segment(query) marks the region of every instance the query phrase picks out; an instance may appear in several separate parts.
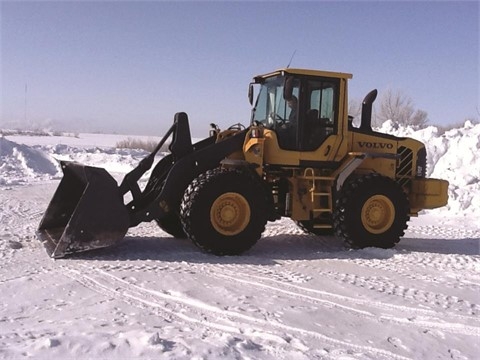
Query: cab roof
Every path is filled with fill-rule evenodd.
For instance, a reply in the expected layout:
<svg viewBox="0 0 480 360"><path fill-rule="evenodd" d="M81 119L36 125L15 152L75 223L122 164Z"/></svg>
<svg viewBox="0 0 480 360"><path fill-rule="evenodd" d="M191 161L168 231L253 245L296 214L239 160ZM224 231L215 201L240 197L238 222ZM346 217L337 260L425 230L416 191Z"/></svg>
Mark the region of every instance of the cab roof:
<svg viewBox="0 0 480 360"><path fill-rule="evenodd" d="M254 80L255 79L265 79L274 76L287 74L298 75L303 75L321 77L326 77L346 79L350 79L354 76L348 73L334 72L328 71L307 69L293 68L282 68L266 74L255 76Z"/></svg>

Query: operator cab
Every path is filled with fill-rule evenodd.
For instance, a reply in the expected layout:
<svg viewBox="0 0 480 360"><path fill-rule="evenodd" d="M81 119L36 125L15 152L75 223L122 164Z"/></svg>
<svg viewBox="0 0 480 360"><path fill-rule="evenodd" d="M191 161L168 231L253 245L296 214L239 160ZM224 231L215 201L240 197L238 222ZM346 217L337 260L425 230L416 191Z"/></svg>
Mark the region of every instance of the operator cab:
<svg viewBox="0 0 480 360"><path fill-rule="evenodd" d="M327 77L328 73L317 74L312 72L292 69L286 69L270 74L254 78L254 84L260 84L258 96L252 112L252 124L261 124L265 127L274 131L277 135L280 149L296 151L313 151L319 148L326 138L338 131L339 98L340 90L340 77ZM252 103L253 97L252 86L249 95Z"/></svg>

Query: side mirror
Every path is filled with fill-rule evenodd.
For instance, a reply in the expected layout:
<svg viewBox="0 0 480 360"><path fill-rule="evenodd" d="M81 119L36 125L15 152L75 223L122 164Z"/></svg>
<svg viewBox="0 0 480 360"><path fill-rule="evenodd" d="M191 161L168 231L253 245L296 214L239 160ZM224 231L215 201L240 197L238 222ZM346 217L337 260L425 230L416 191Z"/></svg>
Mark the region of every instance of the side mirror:
<svg viewBox="0 0 480 360"><path fill-rule="evenodd" d="M254 84L250 83L248 91L248 98L251 106L252 104L253 106L253 96L254 92L253 89L253 85Z"/></svg>
<svg viewBox="0 0 480 360"><path fill-rule="evenodd" d="M292 98L293 94L293 87L294 77L290 76L287 76L285 79L283 91L283 98L286 100L288 100Z"/></svg>

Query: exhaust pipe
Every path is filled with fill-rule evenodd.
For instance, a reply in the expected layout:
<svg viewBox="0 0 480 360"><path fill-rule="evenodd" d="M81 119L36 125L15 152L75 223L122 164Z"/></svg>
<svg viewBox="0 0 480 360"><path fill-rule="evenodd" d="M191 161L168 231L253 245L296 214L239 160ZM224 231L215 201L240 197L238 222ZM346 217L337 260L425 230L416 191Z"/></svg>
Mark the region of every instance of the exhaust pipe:
<svg viewBox="0 0 480 360"><path fill-rule="evenodd" d="M372 105L376 98L378 93L377 89L374 89L366 95L363 101L362 106L362 111L360 129L362 131L371 132L372 130L371 126L372 114Z"/></svg>

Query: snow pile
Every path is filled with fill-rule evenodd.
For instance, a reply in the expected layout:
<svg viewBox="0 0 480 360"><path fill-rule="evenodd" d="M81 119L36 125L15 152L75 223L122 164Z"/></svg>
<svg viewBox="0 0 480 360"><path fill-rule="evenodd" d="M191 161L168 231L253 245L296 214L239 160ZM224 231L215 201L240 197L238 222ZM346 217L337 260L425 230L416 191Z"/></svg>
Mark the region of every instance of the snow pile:
<svg viewBox="0 0 480 360"><path fill-rule="evenodd" d="M82 139L67 137L33 136L9 136L10 140L4 137L0 137L0 185L17 185L61 178L62 174L59 161L74 161L85 165L102 167L112 174L125 174L134 168L149 153L143 150L135 149L118 149L113 146L97 146L91 144L102 141L103 135L87 134L84 139L86 142L82 143ZM115 143L111 139L115 135L106 135L108 143ZM58 144L51 146L51 142L62 141ZM117 141L120 137L116 135Z"/></svg>
<svg viewBox="0 0 480 360"><path fill-rule="evenodd" d="M440 135L437 127L432 126L419 130L415 130L410 127L396 127L393 122L387 120L378 131L395 135L414 138L424 143L427 149L427 176L449 180L449 205L434 211L448 211L457 214L472 214L480 212L480 166L480 124L474 124L467 120L462 128L454 128Z"/></svg>
<svg viewBox="0 0 480 360"><path fill-rule="evenodd" d="M0 137L0 185L9 185L22 184L34 180L44 180L50 178L54 178L59 176L60 168L55 160L51 156L44 152L25 145L20 144L10 141L3 137Z"/></svg>
<svg viewBox="0 0 480 360"><path fill-rule="evenodd" d="M56 159L66 161L74 161L85 165L96 166L104 168L111 173L125 174L137 166L142 159L148 155L147 151L136 149L119 149L112 147L100 147L96 146L80 147L62 144L56 145L46 145L42 147L43 151L47 152Z"/></svg>

